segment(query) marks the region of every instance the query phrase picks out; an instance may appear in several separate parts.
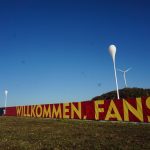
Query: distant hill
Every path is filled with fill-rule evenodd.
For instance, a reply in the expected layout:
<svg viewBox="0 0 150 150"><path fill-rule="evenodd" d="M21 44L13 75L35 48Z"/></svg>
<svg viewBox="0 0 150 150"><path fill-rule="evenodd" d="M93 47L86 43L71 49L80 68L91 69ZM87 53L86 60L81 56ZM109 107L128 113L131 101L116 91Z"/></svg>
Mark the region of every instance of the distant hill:
<svg viewBox="0 0 150 150"><path fill-rule="evenodd" d="M125 89L120 89L119 92L121 100L123 98L134 98L139 97L150 96L150 89L136 88L123 88ZM116 91L112 91L107 93L100 95L102 96L97 96L92 99L93 101L96 100L101 100L106 99L104 100L111 99L117 99L117 96Z"/></svg>

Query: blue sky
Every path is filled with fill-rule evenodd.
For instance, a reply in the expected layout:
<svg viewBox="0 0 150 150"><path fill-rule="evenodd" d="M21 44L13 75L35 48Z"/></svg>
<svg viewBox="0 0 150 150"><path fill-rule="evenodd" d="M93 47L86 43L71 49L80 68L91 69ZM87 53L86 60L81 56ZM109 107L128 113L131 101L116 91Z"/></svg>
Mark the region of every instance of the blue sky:
<svg viewBox="0 0 150 150"><path fill-rule="evenodd" d="M108 52L108 46L114 43L117 47L116 62L117 68L124 69L132 66L132 71L127 73L127 82L129 87L133 87L150 88L150 28L150 2L147 0L87 0L58 0L54 1L48 0L1 0L0 3L0 106L4 106L4 90L8 88L8 106L33 104L66 102L88 100L103 93L116 89L115 84L112 60ZM117 71L119 86L120 89L124 87L124 81L121 73Z"/></svg>

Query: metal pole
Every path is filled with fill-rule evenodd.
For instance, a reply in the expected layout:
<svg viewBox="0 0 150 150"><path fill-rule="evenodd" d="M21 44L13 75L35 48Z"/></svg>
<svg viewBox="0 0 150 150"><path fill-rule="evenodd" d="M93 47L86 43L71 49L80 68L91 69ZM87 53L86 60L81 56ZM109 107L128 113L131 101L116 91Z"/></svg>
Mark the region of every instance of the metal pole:
<svg viewBox="0 0 150 150"><path fill-rule="evenodd" d="M127 89L127 83L125 73L127 72L124 72L124 78L125 86Z"/></svg>
<svg viewBox="0 0 150 150"><path fill-rule="evenodd" d="M6 115L7 102L7 96L8 92L9 91L5 90L5 108L4 115Z"/></svg>
<svg viewBox="0 0 150 150"><path fill-rule="evenodd" d="M116 70L115 60L113 61L114 67L115 79L116 83L117 93L117 98L120 99L118 87L117 75Z"/></svg>

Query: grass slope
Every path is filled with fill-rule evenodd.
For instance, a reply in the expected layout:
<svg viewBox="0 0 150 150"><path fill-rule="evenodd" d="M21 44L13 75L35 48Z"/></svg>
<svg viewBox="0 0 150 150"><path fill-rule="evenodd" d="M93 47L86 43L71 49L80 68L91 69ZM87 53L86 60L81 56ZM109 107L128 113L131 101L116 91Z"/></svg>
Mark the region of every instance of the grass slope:
<svg viewBox="0 0 150 150"><path fill-rule="evenodd" d="M66 150L71 149L80 149L85 150L92 149L90 150L96 149L98 150L103 149L107 150L116 149L134 149L138 150L145 149L150 149L150 124L140 124L109 122L90 121L68 120L58 120L31 118L4 117L0 117L0 149L5 150L35 150L33 149L40 150L52 149L57 150L62 149Z"/></svg>

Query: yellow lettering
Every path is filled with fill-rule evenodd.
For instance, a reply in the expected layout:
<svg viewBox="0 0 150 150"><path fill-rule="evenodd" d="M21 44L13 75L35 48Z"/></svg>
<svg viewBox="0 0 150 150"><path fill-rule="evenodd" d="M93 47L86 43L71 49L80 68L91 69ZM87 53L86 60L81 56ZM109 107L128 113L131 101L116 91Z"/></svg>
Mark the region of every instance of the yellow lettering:
<svg viewBox="0 0 150 150"><path fill-rule="evenodd" d="M64 103L63 106L63 118L69 118L69 115L65 114L69 112L69 109L67 108L69 105L69 103Z"/></svg>
<svg viewBox="0 0 150 150"><path fill-rule="evenodd" d="M32 105L31 108L31 116L35 117L35 109L36 105Z"/></svg>
<svg viewBox="0 0 150 150"><path fill-rule="evenodd" d="M81 102L78 102L78 108L75 107L73 103L71 103L71 118L74 119L74 113L76 113L80 120L81 118Z"/></svg>
<svg viewBox="0 0 150 150"><path fill-rule="evenodd" d="M99 114L100 112L104 112L104 108L99 108L99 105L103 105L104 104L104 100L99 100L94 102L95 104L95 119L98 120L99 120Z"/></svg>
<svg viewBox="0 0 150 150"><path fill-rule="evenodd" d="M62 118L61 107L59 103L59 105L57 109L57 111L54 103L53 106L52 117L53 119L55 115L55 118L58 118L59 115L59 118Z"/></svg>
<svg viewBox="0 0 150 150"><path fill-rule="evenodd" d="M50 105L48 105L48 109L47 110L45 105L44 104L43 117L44 117L48 118L47 117L51 118L51 112Z"/></svg>
<svg viewBox="0 0 150 150"><path fill-rule="evenodd" d="M42 115L42 106L41 105L37 105L36 108L36 117L41 117Z"/></svg>
<svg viewBox="0 0 150 150"><path fill-rule="evenodd" d="M22 106L22 111L21 116L24 116L24 106Z"/></svg>
<svg viewBox="0 0 150 150"><path fill-rule="evenodd" d="M111 118L115 118L120 121L122 121L122 119L115 104L113 100L111 100L108 110L106 115L105 120L109 120ZM112 111L113 109L114 113L112 115Z"/></svg>
<svg viewBox="0 0 150 150"><path fill-rule="evenodd" d="M146 100L146 105L149 110L150 108L150 98L149 96ZM149 123L150 121L150 116L147 116L148 120Z"/></svg>
<svg viewBox="0 0 150 150"><path fill-rule="evenodd" d="M18 106L16 107L17 115L17 116L21 116L23 109L23 107L22 106Z"/></svg>
<svg viewBox="0 0 150 150"><path fill-rule="evenodd" d="M143 114L142 105L141 98L136 98L137 109L136 109L130 104L125 100L123 100L124 115L124 121L129 121L129 111L133 113L131 114L134 114L142 123L143 119Z"/></svg>
<svg viewBox="0 0 150 150"><path fill-rule="evenodd" d="M27 117L30 117L29 108L31 106L26 106L27 108Z"/></svg>
<svg viewBox="0 0 150 150"><path fill-rule="evenodd" d="M26 117L26 111L25 113L26 109L26 106L23 106L24 111L24 115L22 115Z"/></svg>

